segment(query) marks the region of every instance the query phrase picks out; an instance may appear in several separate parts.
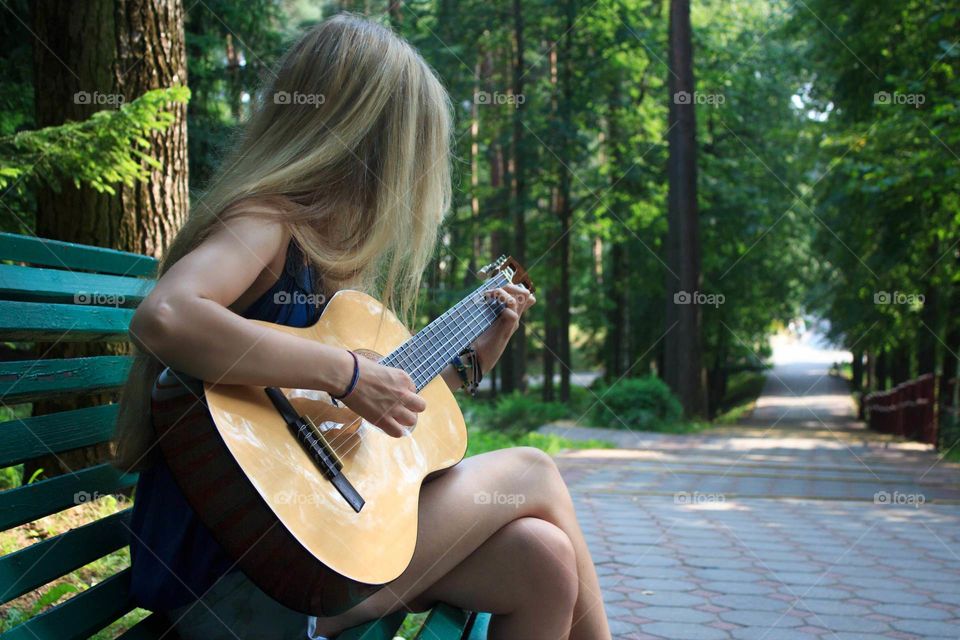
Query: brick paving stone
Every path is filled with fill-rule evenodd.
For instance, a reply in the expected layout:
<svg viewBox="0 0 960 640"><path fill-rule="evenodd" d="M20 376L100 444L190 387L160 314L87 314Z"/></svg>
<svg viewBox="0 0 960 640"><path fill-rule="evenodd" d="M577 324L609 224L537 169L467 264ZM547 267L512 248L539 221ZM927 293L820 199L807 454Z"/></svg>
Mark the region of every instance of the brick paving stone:
<svg viewBox="0 0 960 640"><path fill-rule="evenodd" d="M960 619L950 622L919 620L901 620L891 623L893 627L902 631L923 636L939 636L950 637L955 639L960 637Z"/></svg>
<svg viewBox="0 0 960 640"><path fill-rule="evenodd" d="M804 631L797 629L790 629L762 627L741 627L731 632L732 636L737 640L818 640L823 636Z"/></svg>
<svg viewBox="0 0 960 640"><path fill-rule="evenodd" d="M655 621L695 623L694 624L714 621L718 618L714 614L687 607L673 606L651 606L640 609L640 613L645 617Z"/></svg>
<svg viewBox="0 0 960 640"><path fill-rule="evenodd" d="M895 605L885 604L874 606L875 611L895 618L899 618L929 620L944 620L956 617L949 612L941 609L912 605ZM957 626L957 635L960 636L960 626Z"/></svg>
<svg viewBox="0 0 960 640"><path fill-rule="evenodd" d="M928 602L929 598L921 595L905 591L888 589L868 589L857 591L857 595L868 600L873 600L881 603L896 604L920 604Z"/></svg>
<svg viewBox="0 0 960 640"><path fill-rule="evenodd" d="M702 583L703 588L712 591L723 594L740 594L761 595L773 593L774 590L770 587L756 583L746 582L734 582L711 581Z"/></svg>
<svg viewBox="0 0 960 640"><path fill-rule="evenodd" d="M674 640L726 640L731 637L726 631L702 625L672 622L657 622L641 626L642 630L656 637Z"/></svg>
<svg viewBox="0 0 960 640"><path fill-rule="evenodd" d="M687 593L675 591L663 591L652 593L648 593L636 591L629 594L629 598L635 602L650 605L677 606L691 607L706 604L708 602L702 597Z"/></svg>
<svg viewBox="0 0 960 640"><path fill-rule="evenodd" d="M624 582L626 586L636 589L658 591L691 591L697 588L696 583L681 580L661 579L652 578L654 579L631 579Z"/></svg>
<svg viewBox="0 0 960 640"><path fill-rule="evenodd" d="M739 610L726 612L719 614L722 620L745 626L750 626L772 628L777 629L797 626L802 622L794 617L784 615L784 612L779 612L748 610Z"/></svg>
<svg viewBox="0 0 960 640"><path fill-rule="evenodd" d="M736 610L749 610L786 612L791 606L782 601L764 596L752 595L721 595L711 600L711 603Z"/></svg>
<svg viewBox="0 0 960 640"><path fill-rule="evenodd" d="M723 569L698 569L693 571L695 576L705 580L743 582L752 582L758 580L761 576L761 574L741 570Z"/></svg>
<svg viewBox="0 0 960 640"><path fill-rule="evenodd" d="M814 587L808 588L803 591L803 598L824 599L839 599L848 598L851 596L851 592L841 589L830 587L823 587L818 586ZM792 598L796 596L791 595Z"/></svg>
<svg viewBox="0 0 960 640"><path fill-rule="evenodd" d="M859 604L855 604L848 601L804 597L796 603L795 608L799 611L803 612L807 611L819 614L847 615L856 616L869 614L871 610L866 606Z"/></svg>
<svg viewBox="0 0 960 640"><path fill-rule="evenodd" d="M832 631L854 631L859 632L880 633L890 629L889 625L883 622L871 619L865 616L854 616L823 614L813 614L810 621L818 625L821 625Z"/></svg>

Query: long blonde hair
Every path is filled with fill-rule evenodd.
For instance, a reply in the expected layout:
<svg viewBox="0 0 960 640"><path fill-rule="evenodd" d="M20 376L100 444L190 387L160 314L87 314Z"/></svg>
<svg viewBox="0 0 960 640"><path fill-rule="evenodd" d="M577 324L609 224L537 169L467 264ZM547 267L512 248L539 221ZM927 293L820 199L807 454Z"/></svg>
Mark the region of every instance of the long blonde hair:
<svg viewBox="0 0 960 640"><path fill-rule="evenodd" d="M177 235L161 263L160 274L204 240L227 219L265 208L244 209L243 202L269 203L269 215L282 222L316 268L328 292L347 285L370 292L404 318L414 306L423 273L433 253L439 227L451 201L450 157L451 107L448 94L428 64L409 44L383 25L349 14L340 14L311 28L283 55L273 80L265 87L233 151L225 157L208 190L192 205L189 218ZM150 424L150 390L163 365L149 354L138 353L122 395L117 427L117 466L131 470L142 469L152 461L153 430Z"/></svg>

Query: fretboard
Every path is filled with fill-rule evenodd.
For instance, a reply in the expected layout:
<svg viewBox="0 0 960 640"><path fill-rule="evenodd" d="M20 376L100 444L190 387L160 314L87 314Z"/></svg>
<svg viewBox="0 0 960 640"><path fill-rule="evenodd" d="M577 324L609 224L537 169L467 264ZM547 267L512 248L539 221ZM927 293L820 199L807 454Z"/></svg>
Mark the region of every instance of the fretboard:
<svg viewBox="0 0 960 640"><path fill-rule="evenodd" d="M480 287L433 321L381 360L382 364L402 369L410 375L419 391L444 370L457 354L470 344L494 322L505 306L502 302L483 295L483 292L501 287L509 283L508 277L501 272L482 283Z"/></svg>

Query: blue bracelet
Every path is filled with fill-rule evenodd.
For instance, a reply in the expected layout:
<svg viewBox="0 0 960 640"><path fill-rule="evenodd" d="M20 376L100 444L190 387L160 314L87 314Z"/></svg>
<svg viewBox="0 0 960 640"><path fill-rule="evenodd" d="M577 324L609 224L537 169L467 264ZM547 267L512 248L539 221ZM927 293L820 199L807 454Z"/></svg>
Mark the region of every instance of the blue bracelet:
<svg viewBox="0 0 960 640"><path fill-rule="evenodd" d="M331 396L333 400L342 400L349 396L355 389L359 380L360 375L359 366L359 361L357 355L352 351L348 351L353 358L354 362L354 366L352 378L347 388L342 395L335 396Z"/></svg>

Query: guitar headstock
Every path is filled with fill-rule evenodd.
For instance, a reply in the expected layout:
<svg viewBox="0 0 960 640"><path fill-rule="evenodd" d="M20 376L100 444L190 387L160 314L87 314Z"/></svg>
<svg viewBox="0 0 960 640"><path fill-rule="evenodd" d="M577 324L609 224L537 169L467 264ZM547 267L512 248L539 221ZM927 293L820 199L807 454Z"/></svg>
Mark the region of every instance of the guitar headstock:
<svg viewBox="0 0 960 640"><path fill-rule="evenodd" d="M497 260L483 267L478 273L483 279L488 279L498 273L504 273L512 283L522 285L532 293L535 289L527 272L518 261L511 257L501 256Z"/></svg>

